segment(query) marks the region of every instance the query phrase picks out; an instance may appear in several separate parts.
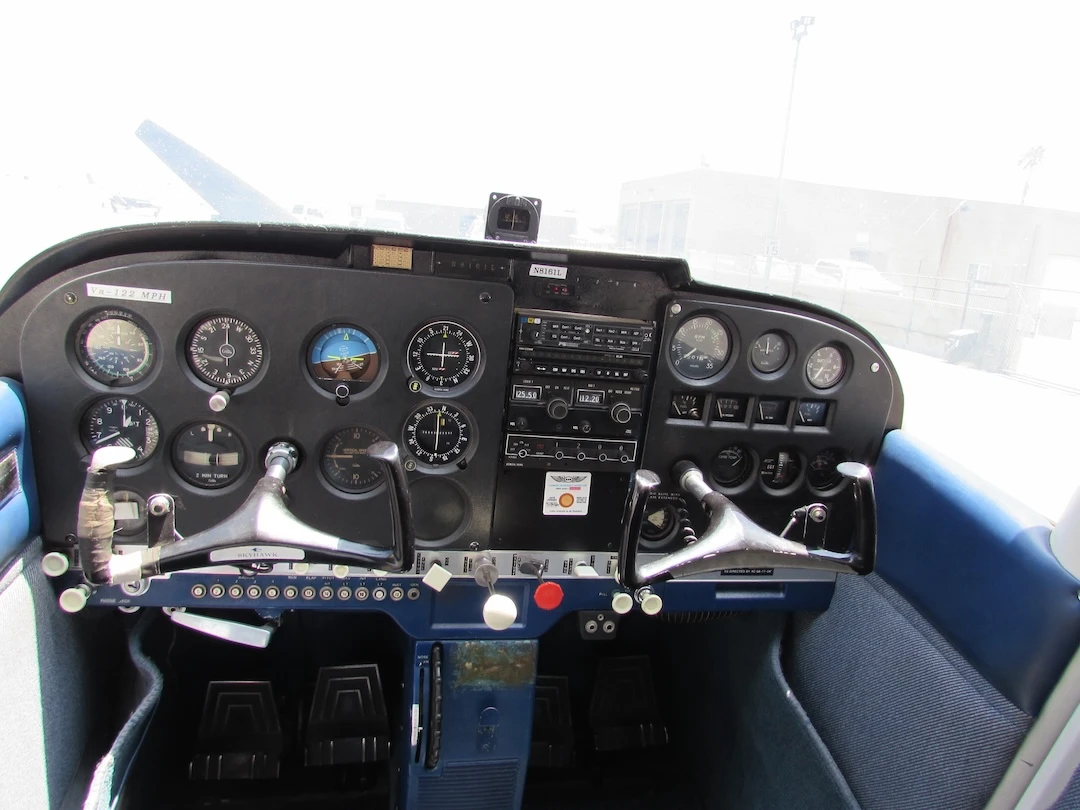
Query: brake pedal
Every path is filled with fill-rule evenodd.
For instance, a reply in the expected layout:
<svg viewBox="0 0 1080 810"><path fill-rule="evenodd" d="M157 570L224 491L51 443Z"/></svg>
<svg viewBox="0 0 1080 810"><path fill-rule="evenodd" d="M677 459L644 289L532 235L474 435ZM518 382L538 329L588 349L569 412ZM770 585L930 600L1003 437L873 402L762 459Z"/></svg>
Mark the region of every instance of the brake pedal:
<svg viewBox="0 0 1080 810"><path fill-rule="evenodd" d="M198 735L198 751L189 764L189 777L194 780L254 779L273 779L279 776L283 738L271 684L267 681L215 681L208 684Z"/></svg>
<svg viewBox="0 0 1080 810"><path fill-rule="evenodd" d="M371 763L388 759L390 751L390 729L378 667L375 663L349 666L324 667L319 670L307 726L305 742L305 765L314 766Z"/></svg>
<svg viewBox="0 0 1080 810"><path fill-rule="evenodd" d="M590 709L590 722L593 733L594 746L597 751L613 751L648 748L668 744L668 734L657 705L651 670L650 659L646 656L600 659Z"/></svg>

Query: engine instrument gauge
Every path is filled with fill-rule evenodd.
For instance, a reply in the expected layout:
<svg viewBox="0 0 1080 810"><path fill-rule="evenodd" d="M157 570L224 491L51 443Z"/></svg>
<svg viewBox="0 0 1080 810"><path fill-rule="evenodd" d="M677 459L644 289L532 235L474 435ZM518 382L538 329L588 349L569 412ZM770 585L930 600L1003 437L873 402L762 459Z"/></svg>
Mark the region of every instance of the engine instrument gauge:
<svg viewBox="0 0 1080 810"><path fill-rule="evenodd" d="M783 336L776 332L767 332L759 337L754 343L751 349L750 359L754 368L761 373L773 373L783 368L787 361L790 353L788 342Z"/></svg>
<svg viewBox="0 0 1080 810"><path fill-rule="evenodd" d="M81 325L78 333L76 349L77 356L84 370L97 381L116 386L132 385L144 379L153 368L155 357L155 346L145 329L137 323L132 315L122 310L104 310L94 314Z"/></svg>
<svg viewBox="0 0 1080 810"><path fill-rule="evenodd" d="M815 490L826 492L834 489L842 483L844 478L837 470L837 465L846 460L848 456L840 449L828 449L818 453L810 463L808 468L807 477L808 484Z"/></svg>
<svg viewBox="0 0 1080 810"><path fill-rule="evenodd" d="M806 366L806 373L807 379L812 386L819 389L827 389L837 384L843 375L845 369L844 358L840 350L834 346L824 346L814 351L808 359Z"/></svg>
<svg viewBox="0 0 1080 810"><path fill-rule="evenodd" d="M472 437L471 421L460 408L451 404L441 403L422 406L412 413L406 421L403 432L404 441L409 451L422 463L432 467L438 467L459 462L465 458L470 448Z"/></svg>
<svg viewBox="0 0 1080 810"><path fill-rule="evenodd" d="M308 353L309 361L309 370L316 383L326 390L337 393L343 384L350 394L356 394L376 379L380 365L380 357L375 340L357 326L338 324L323 329L312 342Z"/></svg>
<svg viewBox="0 0 1080 810"><path fill-rule="evenodd" d="M246 458L244 445L234 431L219 423L207 422L190 426L178 435L173 446L173 464L178 474L189 483L200 488L213 489L224 487L238 479L244 470Z"/></svg>
<svg viewBox="0 0 1080 810"><path fill-rule="evenodd" d="M705 394L701 393L676 393L672 395L669 414L671 418L687 420L700 420L704 411Z"/></svg>
<svg viewBox="0 0 1080 810"><path fill-rule="evenodd" d="M213 386L225 389L232 389L250 382L258 373L263 364L264 352L262 339L253 327L241 319L231 316L214 316L199 323L193 331L188 343L187 354L192 369L199 378Z"/></svg>
<svg viewBox="0 0 1080 810"><path fill-rule="evenodd" d="M749 478L752 471L753 459L751 452L739 445L730 445L717 453L713 458L710 465L710 470L715 481L721 486L731 488L740 486Z"/></svg>
<svg viewBox="0 0 1080 810"><path fill-rule="evenodd" d="M673 337L668 350L670 360L680 375L693 380L702 380L716 375L724 365L730 353L731 339L726 326L714 317L701 315L688 319L678 329Z"/></svg>
<svg viewBox="0 0 1080 810"><path fill-rule="evenodd" d="M416 332L410 341L407 349L408 365L412 374L424 384L438 391L444 391L462 385L478 370L481 357L479 342L473 333L462 325L449 321L437 321L426 325Z"/></svg>
<svg viewBox="0 0 1080 810"><path fill-rule="evenodd" d="M126 397L115 397L102 400L92 406L83 417L80 433L85 446L91 453L102 447L120 446L132 448L137 455L128 466L143 462L153 454L159 441L159 423L147 407L134 398Z"/></svg>
<svg viewBox="0 0 1080 810"><path fill-rule="evenodd" d="M787 489L797 482L802 471L802 460L797 450L790 448L782 448L771 453L763 459L759 473L762 484L770 489L777 490Z"/></svg>
<svg viewBox="0 0 1080 810"><path fill-rule="evenodd" d="M675 507L669 503L664 503L652 498L646 508L644 519L642 523L640 535L642 540L656 544L669 540L675 531L677 518Z"/></svg>
<svg viewBox="0 0 1080 810"><path fill-rule="evenodd" d="M370 427L356 426L336 431L325 443L321 459L321 469L331 485L342 492L357 494L372 490L380 484L384 476L381 463L367 454L371 445L386 439Z"/></svg>

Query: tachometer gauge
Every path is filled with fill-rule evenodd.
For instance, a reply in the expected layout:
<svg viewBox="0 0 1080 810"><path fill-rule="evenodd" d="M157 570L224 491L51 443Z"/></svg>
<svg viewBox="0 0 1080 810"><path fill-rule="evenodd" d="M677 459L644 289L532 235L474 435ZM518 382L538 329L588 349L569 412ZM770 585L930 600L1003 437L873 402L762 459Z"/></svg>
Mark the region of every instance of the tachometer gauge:
<svg viewBox="0 0 1080 810"><path fill-rule="evenodd" d="M192 425L177 436L173 448L173 463L177 473L189 483L201 488L213 489L227 486L240 477L244 469L246 455L243 444L238 436L230 429L220 424L211 422Z"/></svg>
<svg viewBox="0 0 1080 810"><path fill-rule="evenodd" d="M760 336L754 343L751 349L750 359L754 368L761 373L774 373L783 367L787 361L789 354L789 348L786 339L777 332L769 332Z"/></svg>
<svg viewBox="0 0 1080 810"><path fill-rule="evenodd" d="M728 330L718 319L710 316L696 316L684 322L677 330L669 346L669 357L677 372L688 379L702 380L716 375L724 365L729 355L731 342Z"/></svg>
<svg viewBox="0 0 1080 810"><path fill-rule="evenodd" d="M320 332L312 342L308 353L310 373L318 385L328 391L339 393L341 386L347 388L349 394L356 394L376 379L380 365L380 357L375 341L366 333L355 326L339 324L328 327Z"/></svg>
<svg viewBox="0 0 1080 810"><path fill-rule="evenodd" d="M414 411L406 420L403 436L407 449L419 462L432 467L438 467L459 462L467 456L472 440L472 430L471 421L460 408L451 404L429 404Z"/></svg>
<svg viewBox="0 0 1080 810"><path fill-rule="evenodd" d="M809 358L806 365L806 373L807 379L812 386L819 389L827 389L837 384L843 375L845 369L843 355L839 349L834 346L824 346L814 351Z"/></svg>
<svg viewBox="0 0 1080 810"><path fill-rule="evenodd" d="M188 358L193 372L204 381L219 388L232 389L248 383L258 374L264 359L263 341L252 326L236 317L228 316L215 316L203 321L194 329L188 344Z"/></svg>
<svg viewBox="0 0 1080 810"><path fill-rule="evenodd" d="M337 489L347 493L356 494L368 491L379 485L384 477L381 463L367 454L371 445L386 439L372 429L360 425L339 430L328 439L324 447L321 460L321 468L330 484Z"/></svg>
<svg viewBox="0 0 1080 810"><path fill-rule="evenodd" d="M834 489L842 483L844 478L836 469L838 464L846 460L846 454L840 449L827 449L817 454L810 463L807 474L808 484L815 490L826 492Z"/></svg>
<svg viewBox="0 0 1080 810"><path fill-rule="evenodd" d="M407 351L409 369L420 382L436 390L447 390L464 384L478 369L481 357L479 341L466 327L450 321L438 321L426 325L416 332L409 343Z"/></svg>
<svg viewBox="0 0 1080 810"><path fill-rule="evenodd" d="M802 471L802 460L797 450L790 448L784 448L773 452L763 459L759 473L762 484L769 489L782 490L792 486L797 482Z"/></svg>
<svg viewBox="0 0 1080 810"><path fill-rule="evenodd" d="M116 386L131 385L144 379L154 367L155 347L146 330L137 323L132 315L122 310L106 310L94 314L82 324L78 333L76 350L78 358L84 370L92 377L100 382Z"/></svg>
<svg viewBox="0 0 1080 810"><path fill-rule="evenodd" d="M81 434L84 444L91 453L101 447L119 446L133 448L137 456L129 465L141 463L154 453L159 440L159 426L157 420L145 405L130 397L115 397L100 401L91 407L84 416L81 427Z"/></svg>

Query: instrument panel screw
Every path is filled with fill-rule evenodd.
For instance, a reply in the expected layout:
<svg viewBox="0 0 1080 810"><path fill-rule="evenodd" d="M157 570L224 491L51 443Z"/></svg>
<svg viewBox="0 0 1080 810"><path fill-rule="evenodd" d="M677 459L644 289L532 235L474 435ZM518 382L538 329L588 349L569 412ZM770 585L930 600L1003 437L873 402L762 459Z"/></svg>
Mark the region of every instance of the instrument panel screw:
<svg viewBox="0 0 1080 810"><path fill-rule="evenodd" d="M681 304L677 303L673 303L670 309L671 314L676 315L680 314L682 310Z"/></svg>
<svg viewBox="0 0 1080 810"><path fill-rule="evenodd" d="M486 292L481 292L479 296L479 300L483 303L487 303L491 301L491 294L485 291Z"/></svg>
<svg viewBox="0 0 1080 810"><path fill-rule="evenodd" d="M872 363L870 368L872 372L872 373L876 373L880 370L881 366L878 362L873 362L875 363Z"/></svg>
<svg viewBox="0 0 1080 810"><path fill-rule="evenodd" d="M66 304L71 305L75 304L79 300L76 294L72 292L68 292L64 294L63 298Z"/></svg>
<svg viewBox="0 0 1080 810"><path fill-rule="evenodd" d="M404 464L405 469L410 472L414 471L417 465L415 461L411 459L407 459Z"/></svg>
<svg viewBox="0 0 1080 810"><path fill-rule="evenodd" d="M148 511L155 516L161 516L167 514L171 508L170 500L165 496L159 495L151 498L148 505Z"/></svg>

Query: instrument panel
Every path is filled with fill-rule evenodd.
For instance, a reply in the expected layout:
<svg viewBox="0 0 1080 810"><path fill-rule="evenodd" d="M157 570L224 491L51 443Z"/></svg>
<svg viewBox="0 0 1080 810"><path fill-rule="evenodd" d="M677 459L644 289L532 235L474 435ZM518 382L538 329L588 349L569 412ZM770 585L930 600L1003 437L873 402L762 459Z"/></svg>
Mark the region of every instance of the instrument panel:
<svg viewBox="0 0 1080 810"><path fill-rule="evenodd" d="M286 481L289 508L305 523L348 540L388 546L395 526L383 469L367 452L376 441L392 440L404 453L419 547L412 577L422 576L436 563L468 577L481 554L489 554L501 576L535 580L524 559L550 577L568 576L585 560L610 583L632 475L643 468L660 475L639 540L647 555L693 543L706 518L670 477L674 462L689 459L756 521L779 533L795 508L823 504L829 517L798 540L842 548L851 532L853 514L837 464L848 459L872 464L886 430L898 425L903 400L892 366L872 337L840 317L796 302L694 285L681 261L600 254L537 255L527 247L434 240L411 248L411 270L372 268L371 236L356 234L340 262L224 251L204 259L152 253L63 267L27 295L17 358L7 358L8 373L23 379L38 470L45 539L51 546L71 546L89 453L107 444L131 447L135 458L116 473L116 542L147 542L147 502L159 492L176 498L176 530L186 536L215 525L238 509L261 476L268 446L286 440L300 448L299 465ZM375 572L316 570L277 561L266 576L319 576L310 601L296 582L296 604L357 605L376 588L394 589ZM285 581L241 584L235 606L253 606L291 586ZM234 589L230 581L203 578L181 592L228 604ZM780 579L774 571L733 571L721 578L732 581ZM794 570L781 576L787 582L823 580ZM402 580L403 606L414 599Z"/></svg>
<svg viewBox="0 0 1080 810"><path fill-rule="evenodd" d="M293 511L306 522L355 541L389 537L392 525L379 465L366 458L367 448L378 439L392 439L404 449L409 472L427 496L458 505L416 525L421 545L487 542L495 487L496 453L478 454L474 448L498 446L507 371L505 362L484 363L486 353L508 357L513 296L509 286L472 280L413 277L383 272L219 262L164 262L118 268L87 276L46 296L23 330L21 363L34 432L34 446L44 468L57 471L41 492L46 537L61 539L75 531L75 510L88 455L100 446L132 446L137 457L118 473L118 485L145 500L157 492L175 493L181 504L177 528L186 535L210 527L239 507L260 475L267 447L288 436L301 448L300 466L287 482ZM166 290L170 303L118 301L86 294L101 288ZM70 325L68 342L58 338L56 324L62 318Z"/></svg>

